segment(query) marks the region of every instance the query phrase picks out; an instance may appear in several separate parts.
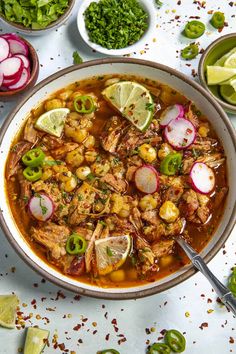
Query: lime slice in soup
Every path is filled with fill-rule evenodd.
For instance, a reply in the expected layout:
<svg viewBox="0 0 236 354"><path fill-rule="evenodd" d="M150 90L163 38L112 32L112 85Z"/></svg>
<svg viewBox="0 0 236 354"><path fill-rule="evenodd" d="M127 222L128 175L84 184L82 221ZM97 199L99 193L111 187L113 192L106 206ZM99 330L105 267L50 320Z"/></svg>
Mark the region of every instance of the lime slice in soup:
<svg viewBox="0 0 236 354"><path fill-rule="evenodd" d="M34 126L38 129L55 136L60 137L64 128L64 127L65 122L67 114L71 111L67 108L57 108L59 109L54 109L47 112L41 115L37 120Z"/></svg>
<svg viewBox="0 0 236 354"><path fill-rule="evenodd" d="M236 92L232 86L228 85L222 85L220 88L220 92L222 96L225 100L231 104L236 105Z"/></svg>
<svg viewBox="0 0 236 354"><path fill-rule="evenodd" d="M131 236L127 235L122 236L118 236L101 239L95 241L95 245L96 259L98 271L100 275L105 275L119 268L123 265L126 260L131 248L132 242Z"/></svg>
<svg viewBox="0 0 236 354"><path fill-rule="evenodd" d="M148 128L151 122L153 116L154 106L152 97L149 91L143 86L135 82L127 81L123 81L114 84L104 89L102 93L105 99L112 105L126 118L132 123L140 130L143 131Z"/></svg>
<svg viewBox="0 0 236 354"><path fill-rule="evenodd" d="M225 62L232 54L236 53L236 47L235 47L220 58L215 62L214 66L224 66Z"/></svg>
<svg viewBox="0 0 236 354"><path fill-rule="evenodd" d="M24 354L40 354L43 350L47 342L47 340L49 335L49 331L43 329L31 327L30 326L27 330L27 332L24 349Z"/></svg>
<svg viewBox="0 0 236 354"><path fill-rule="evenodd" d="M14 295L0 295L0 326L8 328L14 328L15 326L15 322L17 306L19 302L18 296Z"/></svg>
<svg viewBox="0 0 236 354"><path fill-rule="evenodd" d="M207 66L207 79L208 85L212 85L219 84L231 78L235 75L236 75L236 68L228 68L216 66Z"/></svg>

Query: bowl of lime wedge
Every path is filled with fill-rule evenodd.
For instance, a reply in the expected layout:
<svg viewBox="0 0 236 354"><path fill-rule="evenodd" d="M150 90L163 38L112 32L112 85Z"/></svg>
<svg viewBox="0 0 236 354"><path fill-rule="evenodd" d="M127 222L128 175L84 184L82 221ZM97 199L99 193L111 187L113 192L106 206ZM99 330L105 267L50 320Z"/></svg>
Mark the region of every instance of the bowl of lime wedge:
<svg viewBox="0 0 236 354"><path fill-rule="evenodd" d="M200 60L198 72L201 83L204 87L218 102L226 112L234 114L236 113L236 33L232 33L221 37L212 43L205 51Z"/></svg>

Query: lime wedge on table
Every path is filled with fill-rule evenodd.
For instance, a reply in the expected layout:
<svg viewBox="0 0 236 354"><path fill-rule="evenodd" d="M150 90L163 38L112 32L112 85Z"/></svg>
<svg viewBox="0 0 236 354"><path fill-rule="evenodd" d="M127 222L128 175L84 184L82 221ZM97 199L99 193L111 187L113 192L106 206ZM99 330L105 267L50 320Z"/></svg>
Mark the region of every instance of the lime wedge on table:
<svg viewBox="0 0 236 354"><path fill-rule="evenodd" d="M224 67L231 68L236 68L236 52L234 53L233 53L226 59L224 63Z"/></svg>
<svg viewBox="0 0 236 354"><path fill-rule="evenodd" d="M45 346L49 335L49 331L38 328L30 327L27 330L27 332L24 349L24 354L40 354L43 350Z"/></svg>
<svg viewBox="0 0 236 354"><path fill-rule="evenodd" d="M14 295L0 295L0 326L8 328L14 328L15 326L15 322L17 306L19 302L18 296Z"/></svg>
<svg viewBox="0 0 236 354"><path fill-rule="evenodd" d="M236 68L228 68L217 66L207 66L207 79L208 85L214 85L219 84L231 78L235 75L236 75Z"/></svg>
<svg viewBox="0 0 236 354"><path fill-rule="evenodd" d="M220 92L222 96L225 100L231 104L236 105L236 92L232 86L228 85L221 85L220 88Z"/></svg>
<svg viewBox="0 0 236 354"><path fill-rule="evenodd" d="M131 236L127 235L119 236L111 237L100 239L95 241L96 260L99 274L104 275L109 273L119 268L123 265L126 260L131 248L132 242Z"/></svg>
<svg viewBox="0 0 236 354"><path fill-rule="evenodd" d="M139 130L143 131L148 128L153 116L153 100L151 95L149 91L143 86L135 82L127 81L122 81L114 84L104 89L102 93L106 100L110 102L121 114L136 126Z"/></svg>
<svg viewBox="0 0 236 354"><path fill-rule="evenodd" d="M215 62L214 66L224 66L225 62L232 54L236 53L236 47L235 47L220 58Z"/></svg>
<svg viewBox="0 0 236 354"><path fill-rule="evenodd" d="M71 111L67 108L57 108L59 109L54 109L47 112L41 115L37 120L34 126L38 129L55 136L60 137L63 130L67 114Z"/></svg>

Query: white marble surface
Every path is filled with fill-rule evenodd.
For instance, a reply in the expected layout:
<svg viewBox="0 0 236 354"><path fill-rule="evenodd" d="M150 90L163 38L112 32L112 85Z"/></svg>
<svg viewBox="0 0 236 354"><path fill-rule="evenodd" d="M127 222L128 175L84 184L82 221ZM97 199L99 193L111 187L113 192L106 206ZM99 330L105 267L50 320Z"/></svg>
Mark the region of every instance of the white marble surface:
<svg viewBox="0 0 236 354"><path fill-rule="evenodd" d="M0 232L0 294L16 292L21 300L22 317L26 316L25 322L26 326L37 325L50 330L50 347L45 349L45 353L64 353L73 351L79 354L95 354L97 350L108 348L116 348L122 354L146 354L147 341L154 342L161 336L160 331L164 329L176 328L186 333L187 345L186 354L217 354L236 353L236 325L235 318L216 302L216 297L211 287L201 275L197 274L184 283L161 294L136 301L105 301L82 297L79 301L74 299L75 294L62 290L65 298L60 297L56 300L59 289L47 281L45 282L20 259L10 247L2 232ZM211 16L207 11L214 10L220 10L225 13L228 24L220 34L208 24L206 34L199 39L200 48L205 48L215 39L224 34L236 31L236 2L229 6L229 1L207 0L204 9L203 2L186 0L182 0L179 6L176 0L163 0L164 4L162 8L156 10L157 16L157 28L152 41L147 47L147 51L131 55L131 57L153 60L171 66L193 78L191 74L193 68L197 70L199 57L191 62L191 67L179 58L180 49L186 46L190 41L181 35L184 24L191 16L199 16L201 21L207 23ZM68 23L45 37L27 38L37 49L40 61L40 72L38 82L53 73L72 64L72 52L77 49L85 61L103 57L93 52L82 41L78 34L76 26L76 10L80 4L78 0L73 14ZM235 265L236 243L236 229L234 229L225 246L210 263L210 267L222 281L226 283L231 267ZM15 354L23 345L25 333L23 329L7 330L0 327L0 354ZM0 103L0 119L2 123L9 112L17 103ZM65 348L53 348L53 334L58 334L58 343L65 343ZM116 318L118 331L116 332L112 322ZM9 30L0 24L0 28L4 33ZM236 116L231 116L232 123L236 124ZM77 332L74 328L79 324L83 324ZM127 339L119 345L118 341L123 338ZM153 332L147 331L153 326ZM27 319L31 312L32 317Z"/></svg>

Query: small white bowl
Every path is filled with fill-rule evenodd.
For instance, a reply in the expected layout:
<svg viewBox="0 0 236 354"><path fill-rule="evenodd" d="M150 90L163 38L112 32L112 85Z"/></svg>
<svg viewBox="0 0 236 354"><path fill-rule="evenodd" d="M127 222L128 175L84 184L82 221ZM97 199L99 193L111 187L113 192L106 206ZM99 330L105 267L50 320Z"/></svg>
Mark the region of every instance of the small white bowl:
<svg viewBox="0 0 236 354"><path fill-rule="evenodd" d="M148 42L151 36L154 32L156 23L156 9L153 3L149 0L138 0L143 8L148 14L148 27L142 37L137 42L132 45L119 49L108 49L90 41L87 30L85 25L84 16L83 14L90 4L92 2L98 2L101 0L88 0L86 1L82 1L78 12L77 19L77 26L80 34L84 41L92 48L98 52L108 55L122 55L131 53L136 52L144 47Z"/></svg>

